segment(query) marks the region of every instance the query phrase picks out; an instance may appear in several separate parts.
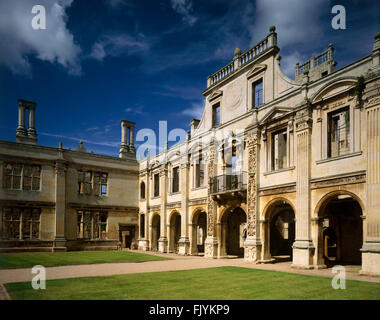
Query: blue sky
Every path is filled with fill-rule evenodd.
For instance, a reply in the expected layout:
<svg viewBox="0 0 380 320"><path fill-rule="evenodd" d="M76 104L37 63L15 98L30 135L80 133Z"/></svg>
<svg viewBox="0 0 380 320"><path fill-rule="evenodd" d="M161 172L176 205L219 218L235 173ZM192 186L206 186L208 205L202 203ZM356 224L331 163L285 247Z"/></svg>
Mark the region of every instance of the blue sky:
<svg viewBox="0 0 380 320"><path fill-rule="evenodd" d="M57 146L61 140L65 148L76 148L82 139L88 151L117 156L120 142L120 119L126 119L136 122L136 129L149 128L157 131L160 119L168 121L168 129L181 128L188 130L190 120L201 116L206 77L231 61L235 47L239 47L244 51L266 36L270 25L276 25L283 69L288 76L293 77L294 65L327 48L333 42L338 69L370 53L375 32L380 31L380 1L374 0L331 1L325 0L258 0L254 1L236 0L157 0L153 1L135 0L1 0L0 5L0 139L14 141L17 124L17 98L37 101L36 124L39 145ZM46 6L46 30L32 30L31 25L31 9L36 3ZM346 30L334 30L331 26L331 9L337 3L346 8Z"/></svg>

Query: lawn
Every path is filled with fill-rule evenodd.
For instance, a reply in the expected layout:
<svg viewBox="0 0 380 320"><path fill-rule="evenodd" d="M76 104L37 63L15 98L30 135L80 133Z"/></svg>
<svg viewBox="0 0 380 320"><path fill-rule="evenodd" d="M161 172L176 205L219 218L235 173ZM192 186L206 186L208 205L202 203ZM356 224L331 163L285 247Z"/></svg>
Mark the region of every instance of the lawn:
<svg viewBox="0 0 380 320"><path fill-rule="evenodd" d="M153 255L127 251L84 251L79 252L33 253L0 254L0 268L32 267L36 265L41 265L46 267L51 266L86 264L105 263L128 262L140 262L158 260L167 260L168 258L161 257Z"/></svg>
<svg viewBox="0 0 380 320"><path fill-rule="evenodd" d="M279 272L235 267L219 267L205 269L132 274L102 277L89 277L72 279L52 280L46 281L46 290L33 290L30 282L4 284L12 299L44 300L51 299L63 300L68 299L117 299L140 300L145 299L149 300L170 299L180 300L195 299L205 300L218 299L224 300L267 299L362 299L373 299L380 300L380 284L374 283L346 280L346 290L334 290L331 285L331 279L322 277L310 276Z"/></svg>

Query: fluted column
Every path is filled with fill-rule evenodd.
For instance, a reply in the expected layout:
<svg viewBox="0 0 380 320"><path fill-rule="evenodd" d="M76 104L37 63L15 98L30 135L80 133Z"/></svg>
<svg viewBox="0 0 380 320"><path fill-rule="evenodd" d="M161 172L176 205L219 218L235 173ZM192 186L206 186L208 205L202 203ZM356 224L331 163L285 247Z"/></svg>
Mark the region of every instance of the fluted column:
<svg viewBox="0 0 380 320"><path fill-rule="evenodd" d="M129 132L129 149L131 152L135 152L134 139L134 132L135 128L134 123L133 125L130 121Z"/></svg>
<svg viewBox="0 0 380 320"><path fill-rule="evenodd" d="M258 165L259 161L258 157L259 153L259 143L258 143L260 134L257 128L256 128L249 132L246 139L248 152L248 174L247 197L247 237L244 243L244 259L251 261L255 261L260 260L261 254L261 248L262 246L260 238L259 220L258 201L258 182L259 172Z"/></svg>
<svg viewBox="0 0 380 320"><path fill-rule="evenodd" d="M296 238L293 247L293 266L296 267L310 268L312 264L313 244L311 238L310 211L310 188L311 148L311 113L310 106L306 106L296 114L296 140L297 146L296 169L297 176L296 187Z"/></svg>
<svg viewBox="0 0 380 320"><path fill-rule="evenodd" d="M35 123L35 108L34 106L29 108L29 127L27 131L29 136L35 137L36 136Z"/></svg>
<svg viewBox="0 0 380 320"><path fill-rule="evenodd" d="M380 69L376 75L370 81L366 83L366 87L364 91L363 98L365 108L366 124L367 160L366 187L367 199L365 217L366 229L365 239L362 250L362 268L361 273L366 274L371 274L380 275L380 185L380 98Z"/></svg>
<svg viewBox="0 0 380 320"><path fill-rule="evenodd" d="M27 132L25 126L25 106L21 103L19 101L18 106L18 126L16 130L16 135L20 135L23 136L27 134Z"/></svg>
<svg viewBox="0 0 380 320"><path fill-rule="evenodd" d="M160 170L159 174L160 186L160 196L161 194L160 203L160 213L161 217L160 220L160 230L161 234L159 240L158 239L159 247L159 251L162 252L167 252L168 250L168 241L167 234L168 236L167 224L170 224L167 220L166 206L167 186L167 169L166 164L162 164Z"/></svg>
<svg viewBox="0 0 380 320"><path fill-rule="evenodd" d="M217 258L218 253L218 242L216 229L217 209L217 203L213 198L211 194L212 178L216 175L215 156L215 148L214 141L212 140L209 147L208 168L207 166L209 183L208 182L207 213L207 236L205 242L205 257Z"/></svg>
<svg viewBox="0 0 380 320"><path fill-rule="evenodd" d="M179 241L179 254L185 254L189 253L190 245L188 225L188 217L189 219L188 208L189 186L190 186L189 177L189 169L190 165L187 159L187 154L185 154L183 161L180 167L180 172L181 178L180 176L181 200L181 237Z"/></svg>

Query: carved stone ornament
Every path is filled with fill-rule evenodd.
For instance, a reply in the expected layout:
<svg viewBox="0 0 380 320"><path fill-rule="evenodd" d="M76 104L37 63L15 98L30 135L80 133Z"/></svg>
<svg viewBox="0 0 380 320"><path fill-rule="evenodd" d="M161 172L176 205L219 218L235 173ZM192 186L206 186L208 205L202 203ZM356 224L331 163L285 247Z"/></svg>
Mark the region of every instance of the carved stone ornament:
<svg viewBox="0 0 380 320"><path fill-rule="evenodd" d="M256 212L257 198L256 181L257 159L257 142L258 138L256 133L251 134L247 137L248 157L248 179L247 202L248 211L247 232L247 236L254 236L256 233Z"/></svg>

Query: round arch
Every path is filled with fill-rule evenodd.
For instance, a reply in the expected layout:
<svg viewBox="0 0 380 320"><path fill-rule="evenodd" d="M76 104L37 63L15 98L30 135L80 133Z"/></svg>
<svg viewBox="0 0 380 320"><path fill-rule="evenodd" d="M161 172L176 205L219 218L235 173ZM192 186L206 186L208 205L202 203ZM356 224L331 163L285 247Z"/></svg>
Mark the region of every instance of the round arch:
<svg viewBox="0 0 380 320"><path fill-rule="evenodd" d="M284 197L276 197L268 202L264 208L263 213L263 217L265 218L265 222L263 230L263 248L264 260L268 260L277 261L277 262L291 260L292 258L292 246L295 240L295 208L292 201Z"/></svg>
<svg viewBox="0 0 380 320"><path fill-rule="evenodd" d="M220 243L219 250L219 256L231 256L242 257L244 254L244 242L246 237L247 219L247 215L244 209L240 206L230 206L225 208L224 208L220 215L218 223L218 242Z"/></svg>
<svg viewBox="0 0 380 320"><path fill-rule="evenodd" d="M194 209L192 213L190 222L191 224L191 230L190 251L192 255L204 254L204 244L207 234L207 213L203 208L199 207Z"/></svg>
<svg viewBox="0 0 380 320"><path fill-rule="evenodd" d="M158 251L159 247L158 245L158 241L160 237L161 231L161 217L159 213L158 212L154 212L151 216L150 220L151 232L151 238L150 236L151 242L151 250L154 251Z"/></svg>
<svg viewBox="0 0 380 320"><path fill-rule="evenodd" d="M179 211L175 209L174 211L173 209L169 215L169 252L173 252L177 253L179 249L179 240L181 236L181 215Z"/></svg>
<svg viewBox="0 0 380 320"><path fill-rule="evenodd" d="M323 195L317 204L314 210L314 216L318 218L318 224L315 226L317 235L317 244L316 264L321 265L332 266L336 264L352 264L361 265L361 250L363 243L363 221L362 217L364 213L364 204L360 197L354 193L347 190L334 190Z"/></svg>

